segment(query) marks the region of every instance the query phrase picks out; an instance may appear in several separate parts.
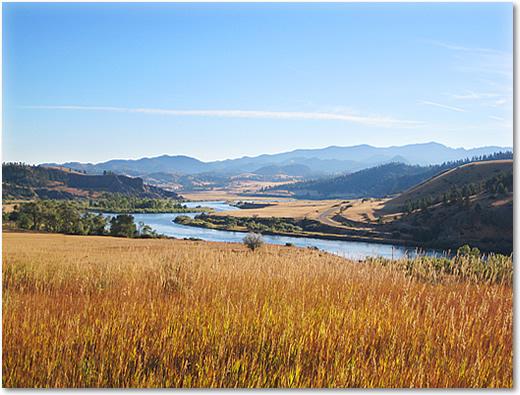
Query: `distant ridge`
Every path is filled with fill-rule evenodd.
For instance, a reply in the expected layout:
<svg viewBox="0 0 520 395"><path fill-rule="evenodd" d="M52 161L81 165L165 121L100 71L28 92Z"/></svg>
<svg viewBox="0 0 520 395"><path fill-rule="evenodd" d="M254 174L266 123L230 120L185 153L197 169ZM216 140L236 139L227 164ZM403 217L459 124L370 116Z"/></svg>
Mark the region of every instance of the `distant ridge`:
<svg viewBox="0 0 520 395"><path fill-rule="evenodd" d="M325 178L276 186L266 190L267 195L280 193L284 196L288 194L294 198L322 199L341 198L346 199L372 197L381 198L402 192L446 171L471 162L471 157L463 160L445 162L439 165L422 166L393 162L334 177ZM512 160L512 152L500 152L476 157L479 161L492 162L499 160Z"/></svg>
<svg viewBox="0 0 520 395"><path fill-rule="evenodd" d="M326 174L337 174L356 171L386 163L395 162L425 166L490 154L503 151L512 151L512 147L504 147L492 146L469 149L459 148L451 148L435 142L387 147L374 147L366 144L347 147L332 146L318 149L299 149L288 152L273 154L265 154L253 157L246 157L208 162L204 162L191 157L180 155L170 156L166 155L150 158L133 159L129 160L117 159L95 164L90 163L70 162L61 164L53 163L46 163L42 166L59 166L86 172L90 174L101 174L106 171L133 176L145 176L152 173L187 174L214 173L226 175L234 175L246 172L253 173L262 168L261 172L280 170L290 171L292 175L304 176Z"/></svg>

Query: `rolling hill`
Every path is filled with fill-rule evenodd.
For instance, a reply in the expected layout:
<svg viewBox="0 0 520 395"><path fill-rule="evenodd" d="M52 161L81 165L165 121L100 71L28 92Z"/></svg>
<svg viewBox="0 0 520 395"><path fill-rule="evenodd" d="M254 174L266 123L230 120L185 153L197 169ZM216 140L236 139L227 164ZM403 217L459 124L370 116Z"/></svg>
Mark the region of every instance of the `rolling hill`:
<svg viewBox="0 0 520 395"><path fill-rule="evenodd" d="M309 176L313 173L311 169L307 166L302 164L294 164L290 165L272 165L264 166L254 171L253 173L258 175L273 176L279 175L298 176Z"/></svg>
<svg viewBox="0 0 520 395"><path fill-rule="evenodd" d="M151 158L131 159L125 160L121 159L117 159L97 164L74 162L70 162L59 165L55 163L42 164L42 166L51 167L60 166L71 169L83 171L92 174L98 174L108 170L117 173L131 175L142 175L154 173L164 172L176 174L185 174L200 173L206 171L206 164L194 158L180 155L174 156L162 155L162 156Z"/></svg>
<svg viewBox="0 0 520 395"><path fill-rule="evenodd" d="M410 165L402 163L394 162L335 177L324 178L320 179L277 186L269 189L265 193L275 195L279 193L285 196L289 195L295 198L314 199L350 199L371 197L380 198L400 193L443 172L470 161L469 159L453 162L446 162L440 165L426 166ZM512 157L511 151L484 156L479 158L486 161Z"/></svg>
<svg viewBox="0 0 520 395"><path fill-rule="evenodd" d="M267 193L276 193L276 191L288 191L292 197L308 199L324 199L343 198L348 199L366 197L383 197L389 194L397 193L412 186L438 172L437 167L429 167L413 166L400 163L391 163L382 165L337 177L277 186L268 190Z"/></svg>
<svg viewBox="0 0 520 395"><path fill-rule="evenodd" d="M392 218L388 226L389 230L411 238L416 241L433 247L452 248L465 244L477 247L485 251L503 252L508 254L513 251L513 160L498 160L493 161L469 163L444 172L406 191L397 197L387 202L377 215L386 218Z"/></svg>
<svg viewBox="0 0 520 395"><path fill-rule="evenodd" d="M2 190L3 198L27 198L70 199L78 197L91 197L104 192L115 193L140 197L159 198L167 197L174 198L180 198L177 194L154 186L146 185L141 178L136 178L110 173L102 175L89 175L68 169L26 165L22 164L8 163L2 165Z"/></svg>
<svg viewBox="0 0 520 395"><path fill-rule="evenodd" d="M490 161L473 162L451 169L445 171L432 177L405 191L398 196L390 200L385 206L385 211L390 212L400 211L407 201L416 201L430 197L436 197L451 193L453 188L461 188L465 185L478 184L490 179L498 174L503 173L512 172L513 160L494 160Z"/></svg>

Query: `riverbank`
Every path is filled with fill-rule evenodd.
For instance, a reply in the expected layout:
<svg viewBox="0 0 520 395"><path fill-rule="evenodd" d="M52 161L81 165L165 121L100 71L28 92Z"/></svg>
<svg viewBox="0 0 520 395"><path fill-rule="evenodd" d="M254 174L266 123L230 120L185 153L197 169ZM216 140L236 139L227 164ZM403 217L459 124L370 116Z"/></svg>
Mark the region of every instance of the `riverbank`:
<svg viewBox="0 0 520 395"><path fill-rule="evenodd" d="M291 218L270 218L219 216L204 215L195 217L177 216L173 221L178 224L195 227L222 231L246 233L251 232L257 232L266 235L282 236L298 238L343 241L384 244L387 245L397 245L403 247L411 247L420 250L436 249L435 247L427 246L410 240L388 237L384 238L373 235L364 235L333 233L335 229L339 231L346 232L343 228L335 228L321 223L319 221L306 219L302 220ZM273 220L276 226L298 228L302 230L285 231L273 228ZM446 254L451 253L447 250ZM240 223L244 223L241 227Z"/></svg>
<svg viewBox="0 0 520 395"><path fill-rule="evenodd" d="M197 208L190 208L168 209L130 209L109 210L97 208L88 207L87 210L92 212L108 214L173 214L196 213L212 213L216 212L213 209L205 207Z"/></svg>

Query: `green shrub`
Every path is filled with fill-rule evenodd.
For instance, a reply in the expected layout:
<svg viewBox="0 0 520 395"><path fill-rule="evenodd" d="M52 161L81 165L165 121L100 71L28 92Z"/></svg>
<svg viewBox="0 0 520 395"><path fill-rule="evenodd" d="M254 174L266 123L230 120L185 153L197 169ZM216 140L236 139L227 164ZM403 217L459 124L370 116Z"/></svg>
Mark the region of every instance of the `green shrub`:
<svg viewBox="0 0 520 395"><path fill-rule="evenodd" d="M261 247L264 243L264 242L261 235L256 233L249 233L244 237L243 242L247 247L253 251Z"/></svg>

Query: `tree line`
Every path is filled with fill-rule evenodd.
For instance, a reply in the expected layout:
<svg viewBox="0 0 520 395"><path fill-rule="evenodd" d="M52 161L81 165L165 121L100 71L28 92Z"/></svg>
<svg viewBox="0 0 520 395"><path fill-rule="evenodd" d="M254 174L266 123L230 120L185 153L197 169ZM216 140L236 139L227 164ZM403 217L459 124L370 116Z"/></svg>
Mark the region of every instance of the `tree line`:
<svg viewBox="0 0 520 395"><path fill-rule="evenodd" d="M208 212L213 210L203 207L189 208L182 204L179 200L171 199L149 198L144 198L114 193L105 193L100 198L94 199L89 199L88 203L89 209L96 211L100 211L112 213L176 213L199 212Z"/></svg>
<svg viewBox="0 0 520 395"><path fill-rule="evenodd" d="M16 227L20 229L77 235L107 235L121 237L158 237L159 235L148 226L142 223L136 226L133 215L121 214L110 218L100 213L96 214L87 211L84 206L73 201L39 200L39 201L16 204L12 212L3 212L3 221L14 223Z"/></svg>
<svg viewBox="0 0 520 395"><path fill-rule="evenodd" d="M275 232L292 233L297 233L303 231L302 227L297 225L297 221L290 218L284 218L272 217L268 218L252 217L213 216L205 214L201 214L193 218L183 215L175 217L175 222L180 224L194 226L231 230L243 229L255 233Z"/></svg>

